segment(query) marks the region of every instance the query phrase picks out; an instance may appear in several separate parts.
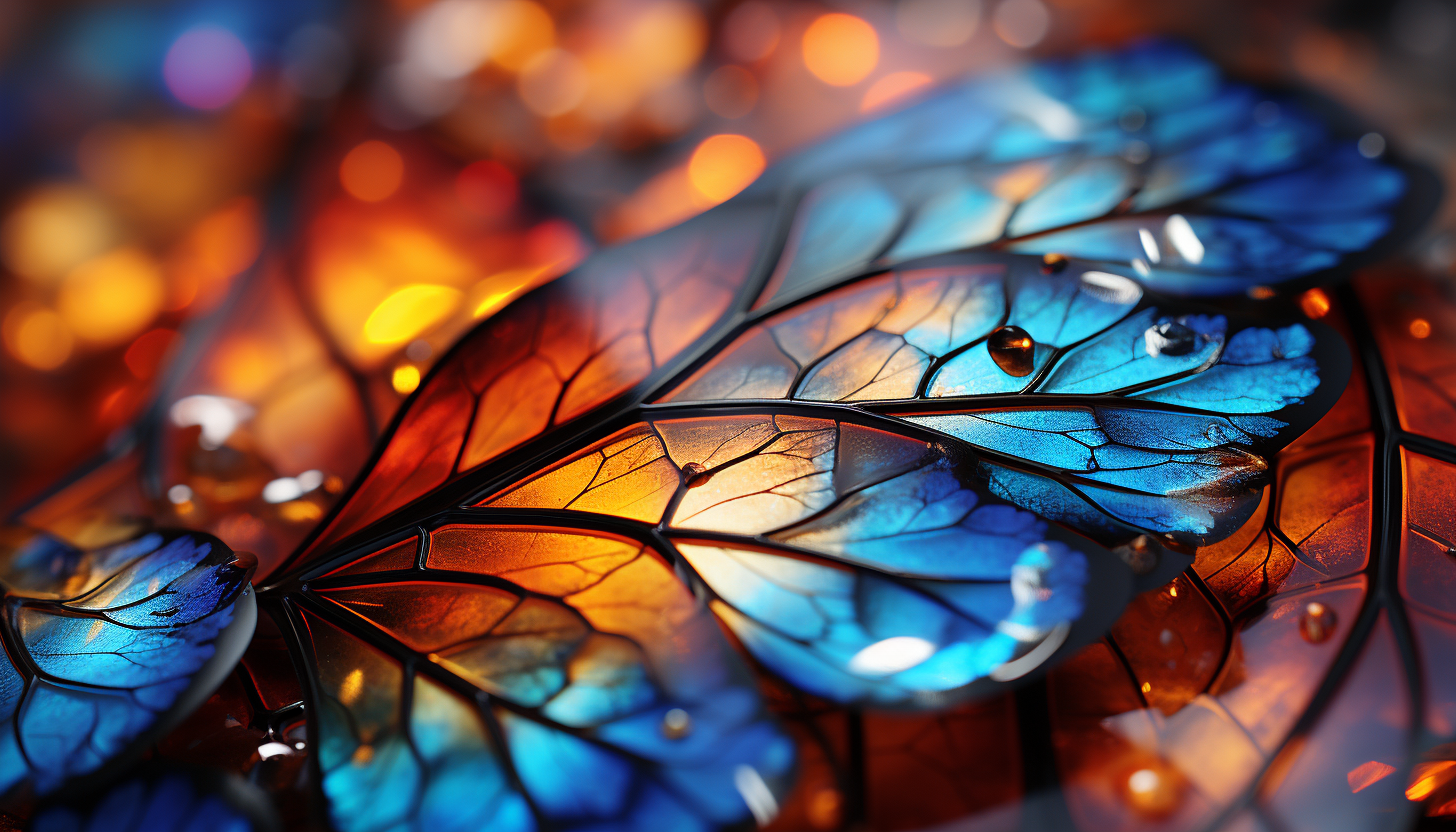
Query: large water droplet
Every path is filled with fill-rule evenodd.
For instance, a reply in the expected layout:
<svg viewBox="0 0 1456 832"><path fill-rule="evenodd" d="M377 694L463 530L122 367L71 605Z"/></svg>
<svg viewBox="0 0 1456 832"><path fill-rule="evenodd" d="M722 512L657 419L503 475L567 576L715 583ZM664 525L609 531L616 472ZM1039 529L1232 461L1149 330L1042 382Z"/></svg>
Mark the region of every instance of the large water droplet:
<svg viewBox="0 0 1456 832"><path fill-rule="evenodd" d="M1334 611L1319 601L1314 601L1307 604L1299 620L1300 633L1305 640L1311 643L1320 643L1327 640L1334 632L1337 624Z"/></svg>
<svg viewBox="0 0 1456 832"><path fill-rule="evenodd" d="M670 740L677 740L686 737L693 730L693 722L688 712L680 708L672 708L665 713L661 722L661 733Z"/></svg>
<svg viewBox="0 0 1456 832"><path fill-rule="evenodd" d="M987 348L998 367L1010 375L1017 377L1025 377L1034 370L1034 342L1028 333L1020 327L1008 325L997 328L988 337Z"/></svg>
<svg viewBox="0 0 1456 832"><path fill-rule="evenodd" d="M1177 356L1187 355L1195 349L1198 337L1196 332L1184 324L1174 321L1164 321L1149 327L1145 333L1146 352L1155 357L1162 355Z"/></svg>
<svg viewBox="0 0 1456 832"><path fill-rule="evenodd" d="M681 470L685 484L689 488L697 487L704 484L710 479L711 475L707 470L706 466L698 462L689 462L681 467Z"/></svg>

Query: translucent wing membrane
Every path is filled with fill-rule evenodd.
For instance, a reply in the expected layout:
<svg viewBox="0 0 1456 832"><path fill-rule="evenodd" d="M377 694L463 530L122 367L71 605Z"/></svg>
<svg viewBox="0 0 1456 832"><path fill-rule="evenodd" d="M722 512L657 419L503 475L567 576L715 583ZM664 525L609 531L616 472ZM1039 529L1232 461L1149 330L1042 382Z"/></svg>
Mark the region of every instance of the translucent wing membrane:
<svg viewBox="0 0 1456 832"><path fill-rule="evenodd" d="M590 409L663 376L688 346L730 324L735 303L751 292L769 310L872 271L935 264L946 254L980 249L1081 258L1098 272L1180 296L1233 294L1350 265L1379 243L1391 244L1413 231L1434 206L1432 177L1411 166L1359 154L1356 139L1298 100L1224 79L1216 67L1181 46L1158 42L961 82L901 111L847 130L781 162L729 203L666 233L597 255L576 272L509 307L463 341L461 357L428 379L369 474L307 552L313 554ZM960 315L930 343L910 327L867 338L842 358L855 366L827 368L813 382L793 377L795 365L812 360L813 340L784 343L754 375L720 381L748 396L800 381L806 398L895 399L935 347L947 352L979 337L977 311L995 300L966 285L967 296L947 295L938 314ZM934 382L937 393L1010 387L974 348ZM1118 380L1065 378L1063 392L1078 392ZM1100 330L1075 304L1061 308L1074 327ZM1031 332L1041 346L1059 346L1053 331ZM1043 351L1032 351L1030 367L1042 367ZM1199 330L1205 348L1219 333Z"/></svg>
<svg viewBox="0 0 1456 832"><path fill-rule="evenodd" d="M211 537L196 534L152 533L129 543L84 553L47 536L34 536L12 551L2 577L6 592L3 631L6 660L0 666L0 711L6 720L0 740L0 790L9 791L25 784L44 794L75 777L90 774L180 718L204 699L239 658L253 630L255 606L248 582L254 565L250 558L238 556Z"/></svg>
<svg viewBox="0 0 1456 832"><path fill-rule="evenodd" d="M774 167L749 190L751 194L801 193L785 250L765 298L793 298L874 266L894 266L911 259L978 247L1077 256L1174 294L1214 296L1330 270L1398 231L1398 218L1429 212L1429 177L1384 160L1368 159L1357 150L1356 133L1344 134L1302 101L1227 80L1211 64L1177 44L1151 43L1121 52L1095 54L968 81L942 90L903 110L843 132Z"/></svg>
<svg viewBox="0 0 1456 832"><path fill-rule="evenodd" d="M1351 362L1338 334L1317 322L1241 317L1159 296L1230 294L1345 267L1372 245L1401 236L1423 208L1423 175L1359 153L1353 140L1297 100L1224 80L1212 66L1177 47L1155 44L963 83L789 158L731 202L673 231L597 255L574 273L526 295L481 325L430 373L347 501L269 594L307 659L319 775L335 826L345 831L408 828L713 828L769 818L785 799L797 741L805 781L880 764L909 772L902 745L966 743L978 707L1005 723L1010 704L955 705L1040 673L1091 644L1029 699L1021 723L1052 731L1063 776L1110 766L1100 748L1167 765L1178 732L1217 734L1201 714L1232 715L1240 769L1186 777L1210 823L1260 780L1319 693L1321 670L1291 672L1279 653L1315 599L1339 621L1368 608L1358 538L1369 519L1369 444L1327 427L1319 446L1286 447L1323 417L1345 388ZM838 741L823 723L840 705L955 710L955 719L849 724ZM769 718L722 632L756 663L791 733ZM1100 818L1102 795L1067 792L1077 819ZM1199 551L1196 572L1168 584L1189 561L1165 548ZM1335 663L1344 631L1318 648L1319 661ZM1016 793L1022 782L1009 776L987 792ZM1039 803L1020 820L1039 829ZM962 794L935 805L980 804Z"/></svg>
<svg viewBox="0 0 1456 832"><path fill-rule="evenodd" d="M1131 528L1198 544L1222 538L1249 518L1267 474L1267 456L1319 419L1348 376L1348 359L1335 334L1311 323L1277 327L1250 325L1147 295L1134 282L1071 260L1052 274L1027 258L966 257L966 264L889 273L861 280L757 321L662 399L669 404L768 399L846 403L959 440L978 454L980 473L995 493L1035 512L1109 539L1126 538Z"/></svg>
<svg viewBox="0 0 1456 832"><path fill-rule="evenodd" d="M1009 680L1031 671L1057 651L1075 627L1074 644L1101 631L1126 601L1133 575L1117 557L989 494L976 480L975 457L950 443L911 437L841 419L746 413L727 416L656 420L627 429L482 503L493 509L553 509L603 515L660 528L713 600L713 609L758 660L797 686L825 698L896 705L936 703L980 680Z"/></svg>
<svg viewBox="0 0 1456 832"><path fill-rule="evenodd" d="M497 314L467 337L422 388L400 419L389 441L341 512L330 522L312 552L347 535L560 424L572 420L633 389L677 357L729 313L746 285L755 251L766 236L767 209L729 205L654 238L599 255L578 271L529 295Z"/></svg>
<svg viewBox="0 0 1456 832"><path fill-rule="evenodd" d="M773 815L792 768L793 747L764 713L751 678L737 661L705 612L652 548L617 535L576 529L456 522L431 530L406 561L367 556L357 565L311 582L295 618L308 644L318 711L318 763L336 827L346 832L380 829L710 829Z"/></svg>

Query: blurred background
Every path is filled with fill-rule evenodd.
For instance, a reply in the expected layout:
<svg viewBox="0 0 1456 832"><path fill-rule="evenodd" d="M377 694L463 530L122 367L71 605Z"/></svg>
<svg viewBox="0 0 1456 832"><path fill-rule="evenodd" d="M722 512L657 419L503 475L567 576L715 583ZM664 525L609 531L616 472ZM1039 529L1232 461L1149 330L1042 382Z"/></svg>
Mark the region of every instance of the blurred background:
<svg viewBox="0 0 1456 832"><path fill-rule="evenodd" d="M1405 152L1456 179L1456 3L1421 0L1375 3L1100 0L927 0L823 2L648 0L371 0L48 2L0 3L0 510L87 546L130 534L141 517L205 528L263 559L262 575L309 531L365 462L375 439L430 366L462 332L524 291L565 272L593 249L668 227L732 196L789 150L964 73L1159 34L1184 37L1237 73L1262 82L1310 85L1357 112ZM1450 207L1415 252L1428 269L1450 272L1456 251Z"/></svg>

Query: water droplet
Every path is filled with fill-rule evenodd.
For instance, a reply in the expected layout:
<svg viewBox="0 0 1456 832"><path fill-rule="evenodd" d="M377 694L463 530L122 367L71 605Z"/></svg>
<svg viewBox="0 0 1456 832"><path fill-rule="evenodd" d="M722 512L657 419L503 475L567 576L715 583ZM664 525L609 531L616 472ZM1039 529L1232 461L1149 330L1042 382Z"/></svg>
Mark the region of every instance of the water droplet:
<svg viewBox="0 0 1456 832"><path fill-rule="evenodd" d="M1135 304L1142 295L1142 290L1135 281L1123 276L1101 271L1089 271L1083 273L1080 278L1082 292L1102 302L1112 304Z"/></svg>
<svg viewBox="0 0 1456 832"><path fill-rule="evenodd" d="M1135 575L1143 575L1150 574L1158 566L1160 545L1148 535L1139 535L1128 543L1117 548L1116 552L1129 567Z"/></svg>
<svg viewBox="0 0 1456 832"><path fill-rule="evenodd" d="M1163 765L1139 768L1129 775L1126 784L1126 794L1129 804L1140 813L1151 816L1164 816L1176 809L1181 795L1177 774Z"/></svg>
<svg viewBox="0 0 1456 832"><path fill-rule="evenodd" d="M1364 134L1358 141L1357 148L1362 156L1369 159L1374 159L1379 157L1385 152L1386 142L1382 135L1374 132Z"/></svg>
<svg viewBox="0 0 1456 832"><path fill-rule="evenodd" d="M1147 354L1154 357L1161 356L1182 356L1193 352L1197 345L1198 337L1197 333L1189 327L1176 321L1164 321L1153 325L1145 331L1145 342Z"/></svg>
<svg viewBox="0 0 1456 832"><path fill-rule="evenodd" d="M681 469L685 483L688 488L693 488L704 484L712 477L707 471L706 466L698 462L687 462Z"/></svg>
<svg viewBox="0 0 1456 832"><path fill-rule="evenodd" d="M1065 269L1068 263L1067 259L1064 255L1056 253L1048 253L1043 255L1041 270L1043 274L1051 274L1058 273Z"/></svg>
<svg viewBox="0 0 1456 832"><path fill-rule="evenodd" d="M1135 140L1130 142L1123 148L1122 153L1123 158L1128 162L1135 165L1141 164L1147 161L1151 155L1151 149L1147 142L1140 140Z"/></svg>
<svg viewBox="0 0 1456 832"><path fill-rule="evenodd" d="M1324 642L1334 633L1336 626L1336 617L1334 611L1325 605L1317 601L1313 601L1307 604L1299 620L1300 632L1305 641L1316 644Z"/></svg>
<svg viewBox="0 0 1456 832"><path fill-rule="evenodd" d="M689 734L693 728L693 723L689 714L681 708L672 708L664 714L661 725L662 734L667 738L673 740L681 739Z"/></svg>
<svg viewBox="0 0 1456 832"><path fill-rule="evenodd" d="M1022 328L1008 325L1000 327L993 331L988 339L987 348L998 367L1011 376L1024 377L1032 372L1035 364L1034 357L1035 344L1029 334Z"/></svg>

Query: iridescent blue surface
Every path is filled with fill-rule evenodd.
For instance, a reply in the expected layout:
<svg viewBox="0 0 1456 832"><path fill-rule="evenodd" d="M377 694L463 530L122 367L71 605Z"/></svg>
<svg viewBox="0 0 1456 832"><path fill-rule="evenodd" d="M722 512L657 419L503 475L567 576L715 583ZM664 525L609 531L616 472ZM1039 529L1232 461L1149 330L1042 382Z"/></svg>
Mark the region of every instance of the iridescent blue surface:
<svg viewBox="0 0 1456 832"><path fill-rule="evenodd" d="M1090 569L1125 571L1109 554L1085 540L1070 540L1033 515L1010 506L973 484L975 467L948 450L844 427L835 458L834 494L828 508L765 536L794 550L777 551L745 537L742 542L677 540L679 550L717 599L713 608L757 660L800 689L837 701L900 705L923 703L989 676L1057 628L1069 626L1082 616ZM734 476L731 465L713 476ZM1097 553L1092 564L1084 552Z"/></svg>
<svg viewBox="0 0 1456 832"><path fill-rule="evenodd" d="M29 827L33 832L258 832L262 827L218 790L202 788L192 777L179 773L168 773L153 777L127 779L112 788L89 811L62 805L52 805L38 812Z"/></svg>
<svg viewBox="0 0 1456 832"><path fill-rule="evenodd" d="M318 759L334 825L343 832L379 830L718 829L775 811L793 766L794 746L764 711L756 687L711 620L661 560L616 538L484 525L455 525L443 532L453 553L467 552L468 565L489 579L481 584L452 560L450 570L426 569L374 579L368 575L314 584L323 607L303 614L318 696ZM410 674L392 657L366 643L366 639L421 654L421 671ZM516 584L489 573L521 557L537 565ZM422 580L439 608L418 610ZM576 567L571 553L583 545L591 550Z"/></svg>
<svg viewBox="0 0 1456 832"><path fill-rule="evenodd" d="M239 596L247 590L250 566L235 560L231 551L206 535L166 535L154 533L129 543L94 552L81 552L41 536L16 554L4 576L9 586L4 626L10 631L6 649L18 644L25 654L0 660L0 792L27 781L38 791L46 793L73 776L92 772L127 749L132 742L162 719L216 651L216 638L234 619Z"/></svg>
<svg viewBox="0 0 1456 832"><path fill-rule="evenodd" d="M1257 284L1272 284L1335 267L1392 231L1395 214L1412 187L1407 171L1387 161L1360 155L1354 135L1342 135L1293 97L1226 80L1214 65L1178 43L1151 42L1117 51L1037 64L952 85L899 112L847 130L775 166L749 189L745 198L776 193L801 200L776 277L775 298L793 298L840 278L915 258L990 245L1025 253L1056 253L1091 260L1161 291L1185 295L1234 294Z"/></svg>

